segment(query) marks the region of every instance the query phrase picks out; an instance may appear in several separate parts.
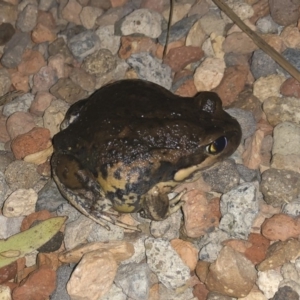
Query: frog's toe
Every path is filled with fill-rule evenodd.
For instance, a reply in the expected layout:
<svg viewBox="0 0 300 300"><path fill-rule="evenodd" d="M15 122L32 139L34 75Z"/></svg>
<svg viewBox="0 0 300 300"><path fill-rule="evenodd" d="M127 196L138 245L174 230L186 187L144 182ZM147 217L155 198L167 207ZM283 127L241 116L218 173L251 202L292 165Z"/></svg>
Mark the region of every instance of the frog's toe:
<svg viewBox="0 0 300 300"><path fill-rule="evenodd" d="M184 201L181 199L184 194L186 193L186 189L184 189L174 197L173 198L169 200L169 208L168 215L170 215L176 212L184 205L185 201Z"/></svg>

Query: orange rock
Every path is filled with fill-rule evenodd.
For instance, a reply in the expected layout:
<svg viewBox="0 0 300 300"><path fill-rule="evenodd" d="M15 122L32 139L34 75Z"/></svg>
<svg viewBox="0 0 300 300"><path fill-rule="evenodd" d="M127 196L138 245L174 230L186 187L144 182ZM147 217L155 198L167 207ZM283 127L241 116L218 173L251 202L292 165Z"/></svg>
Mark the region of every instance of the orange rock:
<svg viewBox="0 0 300 300"><path fill-rule="evenodd" d="M189 267L191 271L195 270L198 258L198 252L199 250L194 247L192 243L178 239L174 239L170 241L171 245L175 250L181 258L184 263Z"/></svg>
<svg viewBox="0 0 300 300"><path fill-rule="evenodd" d="M31 38L33 42L38 44L40 43L47 42L51 42L55 40L56 39L56 35L51 29L47 27L43 24L42 23L38 23L31 33Z"/></svg>
<svg viewBox="0 0 300 300"><path fill-rule="evenodd" d="M244 252L248 249L247 248L251 247L251 243L249 241L233 239L230 239L225 241L221 244L228 246L229 246L235 250L241 253L246 253Z"/></svg>
<svg viewBox="0 0 300 300"><path fill-rule="evenodd" d="M204 55L204 53L201 47L187 46L182 46L176 48L170 49L164 59L164 63L169 65L173 71L177 72L185 67L189 64L193 62L199 61Z"/></svg>
<svg viewBox="0 0 300 300"><path fill-rule="evenodd" d="M209 271L210 263L208 262L199 260L197 263L195 273L196 271L196 274L200 280L200 281L204 283L206 281L207 275Z"/></svg>
<svg viewBox="0 0 300 300"><path fill-rule="evenodd" d="M13 140L11 144L11 148L16 158L17 159L21 159L30 154L32 154L45 149L51 146L50 137L50 133L49 129L35 127L30 131L26 133L22 134L18 136L14 139Z"/></svg>
<svg viewBox="0 0 300 300"><path fill-rule="evenodd" d="M248 248L247 248L244 254L248 259L252 261L252 263L256 265L257 264L259 263L265 258L267 250L270 244L270 241L266 238L260 234L255 233L251 233L248 238L248 240L251 244L252 245Z"/></svg>
<svg viewBox="0 0 300 300"><path fill-rule="evenodd" d="M80 16L79 16L82 9L82 6L75 0L69 0L65 7L63 9L61 14L62 14L63 19L64 19L72 23L74 23L77 25L82 25L81 23Z"/></svg>
<svg viewBox="0 0 300 300"><path fill-rule="evenodd" d="M175 94L184 97L192 97L196 95L197 94L197 90L195 86L194 81L193 79L188 79L190 80L186 80L176 91Z"/></svg>
<svg viewBox="0 0 300 300"><path fill-rule="evenodd" d="M15 278L15 277L17 273L17 263L16 261L8 265L1 268L0 269L0 284L1 284Z"/></svg>
<svg viewBox="0 0 300 300"><path fill-rule="evenodd" d="M35 300L39 300L48 298L54 290L56 286L56 275L55 271L48 267L43 266L30 274L19 286L13 290L12 295L14 300L22 300L26 299Z"/></svg>
<svg viewBox="0 0 300 300"><path fill-rule="evenodd" d="M205 194L197 190L193 190L185 194L184 198L185 202L183 209L185 223L184 224L184 230L187 236L194 238L200 237L201 236L208 232L211 232L214 227L218 227L219 223L220 216L219 205L219 199L217 198L208 201Z"/></svg>
<svg viewBox="0 0 300 300"><path fill-rule="evenodd" d="M185 42L185 39L181 39L176 41L175 41L168 44L167 46L166 55L171 49L179 47L184 46ZM163 45L159 44L158 45L156 52L156 57L159 57L157 58L162 59L164 50L165 47Z"/></svg>
<svg viewBox="0 0 300 300"><path fill-rule="evenodd" d="M52 215L49 211L45 210L43 210L36 212L32 213L24 218L21 225L20 231L24 231L30 228L32 224L36 221L42 221L48 219L52 217Z"/></svg>
<svg viewBox="0 0 300 300"><path fill-rule="evenodd" d="M258 49L258 47L245 33L241 32L235 32L229 35L228 35L223 43L223 49L225 53L231 53L229 52L244 54L250 53Z"/></svg>
<svg viewBox="0 0 300 300"><path fill-rule="evenodd" d="M226 68L224 75L220 83L213 91L217 93L220 97L224 106L228 106L233 103L236 99L240 92L242 92L245 86L247 78L249 72L249 68L245 66L237 65L238 66L234 66Z"/></svg>
<svg viewBox="0 0 300 300"><path fill-rule="evenodd" d="M250 21L254 24L255 24L257 20L263 17L268 15L270 12L269 5L269 1L267 0L258 0L260 1L256 1L252 7L254 12L253 16L250 19Z"/></svg>
<svg viewBox="0 0 300 300"><path fill-rule="evenodd" d="M282 240L280 241L285 241L289 239L290 238L298 238L300 234L300 217L298 217L294 218L288 215L284 214L277 214L270 218L265 220L261 228L263 237L264 236L271 241Z"/></svg>
<svg viewBox="0 0 300 300"><path fill-rule="evenodd" d="M129 1L127 0L110 0L111 4L112 7L116 7L123 6Z"/></svg>
<svg viewBox="0 0 300 300"><path fill-rule="evenodd" d="M52 268L53 270L57 270L60 265L62 265L62 264L58 259L58 254L57 252L55 252L50 253L39 253L37 257L37 264L39 267L44 266L46 266Z"/></svg>
<svg viewBox="0 0 300 300"><path fill-rule="evenodd" d="M27 49L23 54L21 63L18 66L18 70L21 74L26 75L31 75L37 73L40 69L42 67L46 65L46 62L43 56L39 51L35 51L30 49Z"/></svg>
<svg viewBox="0 0 300 300"><path fill-rule="evenodd" d="M193 293L194 297L195 297L200 300L202 299L204 299L202 300L207 299L207 294L208 296L209 291L204 284L200 283L201 284L196 284L193 288Z"/></svg>
<svg viewBox="0 0 300 300"><path fill-rule="evenodd" d="M154 54L157 48L157 46L151 38L145 37L140 37L125 36L121 37L121 46L118 53L120 58L125 59L129 58L132 54L142 52L148 52Z"/></svg>
<svg viewBox="0 0 300 300"><path fill-rule="evenodd" d="M29 79L27 75L22 75L20 72L16 72L11 75L11 81L12 85L16 90L21 91L28 92L29 90Z"/></svg>

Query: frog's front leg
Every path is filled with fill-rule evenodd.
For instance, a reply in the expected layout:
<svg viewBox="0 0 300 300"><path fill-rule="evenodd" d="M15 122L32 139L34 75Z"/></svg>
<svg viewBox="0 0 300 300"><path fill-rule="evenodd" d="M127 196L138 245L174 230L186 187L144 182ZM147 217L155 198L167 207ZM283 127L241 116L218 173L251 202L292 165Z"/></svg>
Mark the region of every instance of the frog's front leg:
<svg viewBox="0 0 300 300"><path fill-rule="evenodd" d="M99 184L92 174L87 170L80 168L80 165L74 157L70 155L56 154L52 158L51 163L53 167L53 177L62 195L76 208L83 214L97 223L109 230L110 229L106 222L114 224L127 229L138 230L136 227L125 224L116 219L120 214L114 210L113 210L111 201L107 199Z"/></svg>
<svg viewBox="0 0 300 300"><path fill-rule="evenodd" d="M180 209L184 203L181 199L184 194L185 194L186 190L183 190L170 200L168 195L178 183L172 181L166 182L159 183L152 188L147 194L142 197L144 197L143 202L143 216L150 219L157 221L163 220Z"/></svg>

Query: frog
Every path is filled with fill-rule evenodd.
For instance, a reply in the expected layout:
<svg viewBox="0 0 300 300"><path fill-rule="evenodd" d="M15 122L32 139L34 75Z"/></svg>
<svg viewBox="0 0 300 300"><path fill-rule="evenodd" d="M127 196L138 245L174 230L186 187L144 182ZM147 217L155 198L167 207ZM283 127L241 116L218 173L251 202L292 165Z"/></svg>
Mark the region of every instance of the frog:
<svg viewBox="0 0 300 300"><path fill-rule="evenodd" d="M184 203L182 199L187 190L182 191L170 199L170 195L179 184L194 180L195 175L228 157L235 152L241 140L241 128L237 120L223 110L221 100L216 93L209 91L198 92L194 97L183 97L175 94L160 85L140 79L124 79L103 86L87 98L79 101L70 106L61 125L62 130L53 136L53 144L54 150L51 160L52 176L62 195L82 213L109 230L109 223L134 230L135 226L127 225L117 219L124 213L138 213L148 220L161 221L180 209Z"/></svg>

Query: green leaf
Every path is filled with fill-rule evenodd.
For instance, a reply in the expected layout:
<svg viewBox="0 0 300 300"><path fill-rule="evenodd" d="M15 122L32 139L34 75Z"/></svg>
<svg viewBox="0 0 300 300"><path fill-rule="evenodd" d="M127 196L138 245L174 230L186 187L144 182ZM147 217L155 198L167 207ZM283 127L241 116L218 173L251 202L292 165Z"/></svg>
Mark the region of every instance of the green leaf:
<svg viewBox="0 0 300 300"><path fill-rule="evenodd" d="M41 222L37 225L27 230L12 236L5 240L0 240L0 268L10 264L19 258L24 256L29 253L37 249L43 245L47 242L59 231L61 227L64 223L68 217L54 217Z"/></svg>

